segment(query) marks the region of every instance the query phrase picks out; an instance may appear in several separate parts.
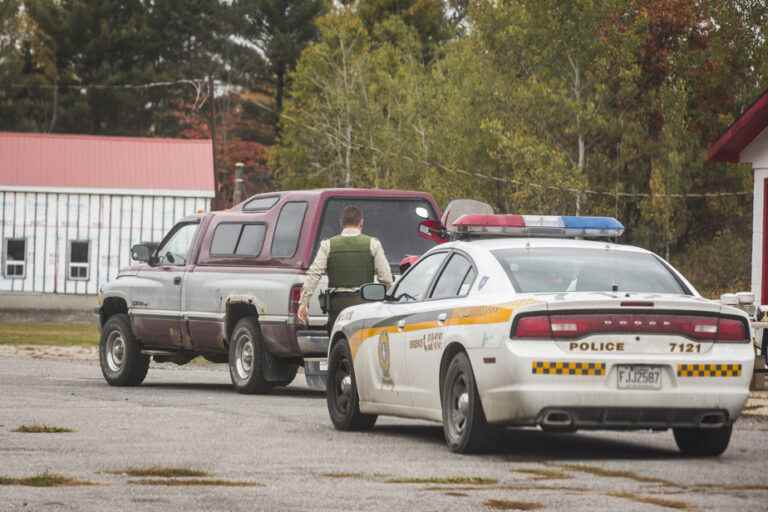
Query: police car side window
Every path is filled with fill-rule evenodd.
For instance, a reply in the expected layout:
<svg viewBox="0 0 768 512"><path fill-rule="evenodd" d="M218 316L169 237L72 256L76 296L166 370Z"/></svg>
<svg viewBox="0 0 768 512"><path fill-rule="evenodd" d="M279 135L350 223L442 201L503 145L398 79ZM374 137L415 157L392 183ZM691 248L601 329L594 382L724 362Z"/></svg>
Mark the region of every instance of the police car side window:
<svg viewBox="0 0 768 512"><path fill-rule="evenodd" d="M448 253L435 253L419 261L398 283L393 294L396 301L401 302L407 302L420 301L425 299L430 285L436 273L441 266Z"/></svg>
<svg viewBox="0 0 768 512"><path fill-rule="evenodd" d="M453 254L451 258L444 268L439 277L431 295L431 299L439 299L456 297L468 294L468 286L464 286L467 277L472 268L471 262L466 258L459 254Z"/></svg>

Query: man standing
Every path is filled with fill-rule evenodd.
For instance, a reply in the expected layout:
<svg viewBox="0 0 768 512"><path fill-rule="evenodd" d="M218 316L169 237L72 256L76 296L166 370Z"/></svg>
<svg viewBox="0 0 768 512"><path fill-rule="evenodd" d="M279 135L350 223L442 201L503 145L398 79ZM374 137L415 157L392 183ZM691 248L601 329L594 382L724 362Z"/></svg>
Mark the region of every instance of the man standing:
<svg viewBox="0 0 768 512"><path fill-rule="evenodd" d="M362 302L357 288L364 284L373 282L375 273L381 283L388 287L392 286L393 280L389 263L379 240L362 234L363 218L361 210L354 206L346 206L343 211L341 221L342 231L340 235L322 241L314 261L308 270L303 286L297 315L299 320L306 324L308 320L308 305L323 274L328 274L328 285L332 292L330 296L328 311L328 329L332 328L339 313L345 308Z"/></svg>

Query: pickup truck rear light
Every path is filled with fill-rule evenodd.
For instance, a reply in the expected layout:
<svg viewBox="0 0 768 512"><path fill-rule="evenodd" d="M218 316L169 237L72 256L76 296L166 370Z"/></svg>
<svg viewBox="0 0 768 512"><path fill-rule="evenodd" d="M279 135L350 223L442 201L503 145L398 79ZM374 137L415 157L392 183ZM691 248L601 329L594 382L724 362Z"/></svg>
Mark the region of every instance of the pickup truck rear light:
<svg viewBox="0 0 768 512"><path fill-rule="evenodd" d="M607 312L605 313L573 313L523 316L516 321L513 328L512 338L521 338L575 339L594 334L627 333L663 334L684 336L694 340L724 342L748 342L748 328L742 319L714 316L636 313L632 314Z"/></svg>
<svg viewBox="0 0 768 512"><path fill-rule="evenodd" d="M288 309L290 314L294 315L297 314L302 290L302 285L295 285L290 289L289 301L289 305Z"/></svg>

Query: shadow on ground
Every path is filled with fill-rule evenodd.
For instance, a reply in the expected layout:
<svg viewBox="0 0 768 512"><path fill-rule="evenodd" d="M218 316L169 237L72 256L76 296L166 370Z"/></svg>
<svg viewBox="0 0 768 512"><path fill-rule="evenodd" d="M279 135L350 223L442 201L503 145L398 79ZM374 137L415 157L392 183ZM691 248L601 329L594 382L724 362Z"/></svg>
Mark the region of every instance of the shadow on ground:
<svg viewBox="0 0 768 512"><path fill-rule="evenodd" d="M627 460L636 459L651 460L678 459L682 457L677 450L661 448L650 443L655 439L652 435L648 435L649 445L602 437L595 433L580 432L567 434L546 432L532 429L505 429L494 449L484 456L493 456L502 457L507 460L540 462L547 461L578 460ZM371 432L372 435L392 436L421 441L432 444L445 445L442 427L426 425L383 425L375 427ZM657 436L672 435L668 433L658 433Z"/></svg>

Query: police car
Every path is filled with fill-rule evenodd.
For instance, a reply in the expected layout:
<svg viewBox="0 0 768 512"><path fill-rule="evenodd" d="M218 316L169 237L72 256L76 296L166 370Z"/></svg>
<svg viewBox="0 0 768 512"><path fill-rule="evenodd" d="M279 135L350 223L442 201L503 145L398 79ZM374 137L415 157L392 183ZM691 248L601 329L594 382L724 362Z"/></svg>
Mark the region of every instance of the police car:
<svg viewBox="0 0 768 512"><path fill-rule="evenodd" d="M613 218L467 214L452 222L450 240L427 251L387 292L381 284L367 284L360 290L367 303L344 310L331 331L327 400L330 417L337 430L371 429L379 414L441 421L448 446L456 453L491 449L501 426L539 427L549 431L672 429L679 449L686 454L715 457L727 449L733 424L746 402L754 363L749 318L743 311L703 298L687 280L665 260L646 250L599 239L619 237L624 227ZM427 236L446 237L436 221L426 221L422 227Z"/></svg>

